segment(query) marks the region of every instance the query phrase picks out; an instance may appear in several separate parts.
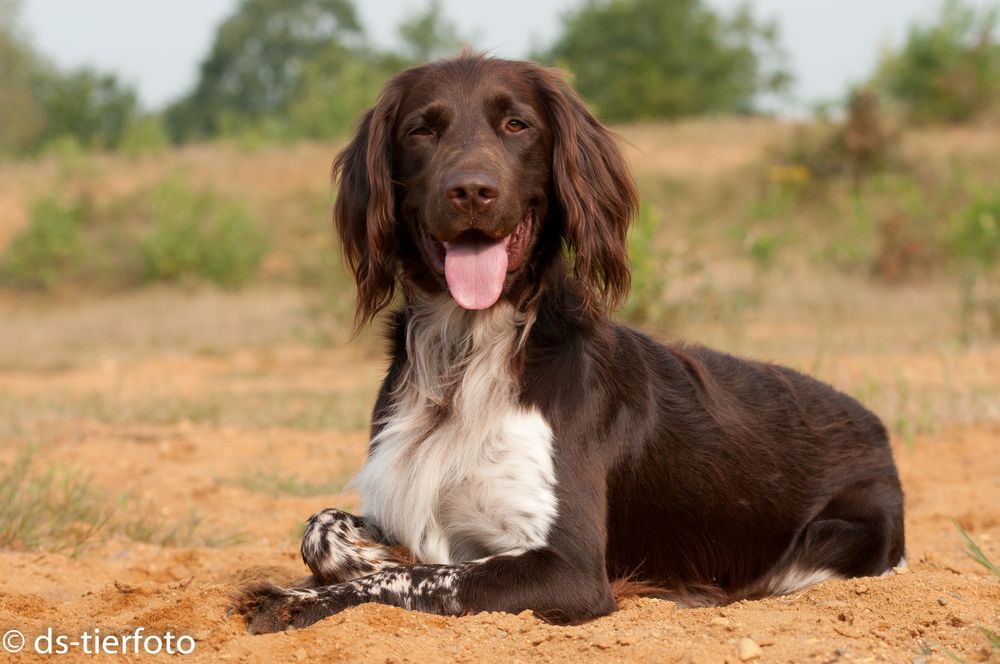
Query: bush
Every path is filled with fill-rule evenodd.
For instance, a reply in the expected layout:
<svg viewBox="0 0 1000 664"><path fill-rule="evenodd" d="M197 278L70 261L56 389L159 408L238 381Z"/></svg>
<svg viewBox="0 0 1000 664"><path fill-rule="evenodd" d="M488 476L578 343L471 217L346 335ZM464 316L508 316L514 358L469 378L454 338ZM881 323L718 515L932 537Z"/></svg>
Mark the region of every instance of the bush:
<svg viewBox="0 0 1000 664"><path fill-rule="evenodd" d="M977 269L989 271L1000 263L1000 189L991 195L977 197L957 216L952 232L952 249L957 258L970 263Z"/></svg>
<svg viewBox="0 0 1000 664"><path fill-rule="evenodd" d="M960 326L962 340L968 342L981 331L991 338L1000 337L1000 189L989 195L976 196L966 208L954 218L951 235L951 246L955 258L962 263L960 290L961 299Z"/></svg>
<svg viewBox="0 0 1000 664"><path fill-rule="evenodd" d="M805 189L810 183L821 182L844 176L850 177L856 189L866 179L893 166L897 162L901 136L899 131L889 127L881 111L877 95L871 89L860 89L851 93L845 119L838 123L825 121L800 128L775 156L769 174L769 180L784 187L789 186Z"/></svg>
<svg viewBox="0 0 1000 664"><path fill-rule="evenodd" d="M146 155L161 155L169 148L169 137L161 116L146 116L129 125L122 136L119 149L128 156L134 158Z"/></svg>
<svg viewBox="0 0 1000 664"><path fill-rule="evenodd" d="M955 123L967 121L996 103L1000 97L1000 46L994 42L991 33L997 25L997 8L981 11L958 0L944 0L940 16L935 24L928 26L914 25L910 27L906 42L899 52L890 54L884 58L873 79L873 85L903 107L910 120L919 123Z"/></svg>
<svg viewBox="0 0 1000 664"><path fill-rule="evenodd" d="M623 319L639 324L650 322L661 306L661 302L666 286L662 263L654 247L655 236L660 224L660 217L648 204L642 203L636 221L629 230L628 241L628 249L632 279L629 297L621 311Z"/></svg>
<svg viewBox="0 0 1000 664"><path fill-rule="evenodd" d="M872 275L889 283L899 283L928 277L940 267L946 255L942 242L944 230L941 220L947 218L947 211L952 203L950 194L940 183L930 177L918 178L911 174L887 173L877 177L855 194L855 211L861 226L871 230L874 243L869 265Z"/></svg>
<svg viewBox="0 0 1000 664"><path fill-rule="evenodd" d="M193 278L199 278L227 287L238 287L249 281L255 274L268 248L268 240L249 211L237 203L223 199L213 194L193 191L177 181L168 181L154 190L152 205L153 228L140 242L140 250L144 260L147 279L159 281L174 281Z"/></svg>
<svg viewBox="0 0 1000 664"><path fill-rule="evenodd" d="M65 206L53 197L45 197L36 202L31 211L29 225L15 236L0 259L0 282L16 288L35 289L49 289L80 263L82 255L82 241L81 224L84 213L82 205Z"/></svg>

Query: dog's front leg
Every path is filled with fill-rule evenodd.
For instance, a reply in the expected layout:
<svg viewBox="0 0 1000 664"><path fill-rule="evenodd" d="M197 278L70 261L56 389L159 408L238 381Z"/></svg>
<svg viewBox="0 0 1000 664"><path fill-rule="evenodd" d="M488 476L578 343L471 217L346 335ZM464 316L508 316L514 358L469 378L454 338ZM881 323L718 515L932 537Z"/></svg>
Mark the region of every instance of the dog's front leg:
<svg viewBox="0 0 1000 664"><path fill-rule="evenodd" d="M378 527L366 519L335 508L327 508L311 516L304 531L300 548L302 559L314 575L307 585L312 586L325 586L345 582L396 567L410 561L401 551L389 546Z"/></svg>
<svg viewBox="0 0 1000 664"><path fill-rule="evenodd" d="M484 611L520 612L529 609L554 622L574 622L610 613L616 608L601 560L587 565L572 564L552 549L541 549L513 555L500 555L476 561L445 565L408 565L385 570L344 583L309 589L287 589L269 584L246 587L235 600L233 610L245 618L250 633L265 633L309 625L352 606L374 602L443 615L459 615Z"/></svg>

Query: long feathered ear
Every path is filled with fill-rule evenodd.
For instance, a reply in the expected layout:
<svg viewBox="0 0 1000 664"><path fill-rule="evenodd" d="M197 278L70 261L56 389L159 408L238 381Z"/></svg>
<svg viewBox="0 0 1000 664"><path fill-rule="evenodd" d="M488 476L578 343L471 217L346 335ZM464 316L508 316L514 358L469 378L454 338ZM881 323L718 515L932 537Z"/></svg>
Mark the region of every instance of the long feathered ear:
<svg viewBox="0 0 1000 664"><path fill-rule="evenodd" d="M374 107L363 116L356 134L348 145L337 157L333 166L333 179L337 187L337 196L334 208L334 219L345 261L352 272L357 285L357 297L355 317L356 328L360 328L391 302L395 291L398 265L395 206L392 176L393 127L401 96L401 87L395 79L387 85Z"/></svg>
<svg viewBox="0 0 1000 664"><path fill-rule="evenodd" d="M574 275L583 287L584 303L588 310L614 309L627 297L630 285L630 275L627 251L627 229L638 208L638 194L628 166L620 150L617 137L596 120L579 97L555 70L538 68L535 73L538 92L548 113L553 135L553 176L556 199L564 220L564 240L572 255Z"/></svg>

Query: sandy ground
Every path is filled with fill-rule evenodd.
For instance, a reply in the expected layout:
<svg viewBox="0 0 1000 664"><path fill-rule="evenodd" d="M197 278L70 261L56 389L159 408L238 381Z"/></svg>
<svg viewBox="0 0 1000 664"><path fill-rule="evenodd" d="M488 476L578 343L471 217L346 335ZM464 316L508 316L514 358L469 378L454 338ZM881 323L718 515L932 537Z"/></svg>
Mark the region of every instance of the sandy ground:
<svg viewBox="0 0 1000 664"><path fill-rule="evenodd" d="M909 570L892 577L829 582L791 596L710 609L683 610L656 600L626 600L616 614L579 626L553 627L529 615L486 614L447 619L373 605L352 609L299 632L252 637L239 619L226 617L228 595L243 582L262 579L286 582L304 574L297 553L297 532L306 516L326 506L358 509L357 497L349 491L268 490L259 477L291 477L301 484L341 486L364 458L364 417L382 365L371 340L328 347L279 341L259 327L227 354L175 338L157 339L171 350L149 351L140 337L101 348L101 329L68 357L37 355L44 367L6 354L0 376L5 423L2 461L8 462L25 441L38 443L37 467L76 468L109 495L130 494L154 523L183 523L193 509L200 520L188 537L170 546L139 542L118 533L74 552L0 551L0 630L21 629L30 643L18 660L33 661L32 640L50 627L58 634L125 634L141 626L150 634L189 635L195 640L194 660L271 661L353 660L379 662L491 661L740 661L740 640L750 639L760 647L759 661L873 661L906 662L997 659L982 628L1000 629L1000 582L964 555L953 518L963 525L994 561L1000 558L1000 424L953 425L921 433L895 450L906 490ZM114 305L102 303L96 313L5 308L10 330L86 328L87 315L114 327ZM222 303L162 294L140 298L166 318L226 315ZM222 345L233 345L234 330L253 328L254 295L247 295L235 323L211 326ZM844 353L826 356L823 372L848 382L867 356ZM1000 347L961 357L969 377L980 367L986 381L1000 363ZM879 359L921 370L933 383L940 360L907 353ZM117 661L121 655L86 656L76 651L79 659ZM151 313L157 335L170 333ZM120 339L130 331L125 323L116 329ZM136 302L124 302L122 310L135 311Z"/></svg>
<svg viewBox="0 0 1000 664"><path fill-rule="evenodd" d="M657 335L682 336L733 352L793 365L858 397L891 427L907 500L908 572L885 578L828 582L795 595L710 609L685 610L654 600L625 600L617 613L580 626L554 628L527 614L441 618L372 604L353 609L301 631L254 637L226 613L229 594L250 580L290 581L305 573L296 549L305 518L325 506L360 509L356 495L343 488L365 454L367 419L383 366L374 334L348 344L344 326L316 316L316 302L277 281L237 294L152 288L104 297L70 292L39 299L0 292L0 471L34 444L33 471L84 479L114 512L113 520L77 550L16 545L0 550L0 637L20 629L28 645L17 657L0 654L0 662L49 659L31 652L38 635L127 634L186 635L196 644L191 660L427 662L596 661L739 662L768 662L902 662L999 661L984 629L1000 633L1000 581L965 555L954 518L995 562L1000 562L1000 341L958 344L956 290L944 281L886 287L862 276L796 270L792 260L767 275L750 275L716 259L717 228L700 240L667 234L673 254L705 258L711 269L669 275L670 298L689 304ZM291 235L305 229L325 232L329 165L336 145L307 145L247 152L224 146L196 146L137 163L95 157L97 203L142 191L171 171L183 172L195 184L239 196ZM690 187L750 164L789 127L739 121L622 127L638 177L684 180ZM0 247L24 224L28 201L62 183L55 164L0 164ZM942 161L954 153L992 158L1000 141L1000 130L942 131L915 139L912 148ZM761 299L733 314L727 307L758 277ZM122 661L123 655L85 655L75 646L65 661Z"/></svg>

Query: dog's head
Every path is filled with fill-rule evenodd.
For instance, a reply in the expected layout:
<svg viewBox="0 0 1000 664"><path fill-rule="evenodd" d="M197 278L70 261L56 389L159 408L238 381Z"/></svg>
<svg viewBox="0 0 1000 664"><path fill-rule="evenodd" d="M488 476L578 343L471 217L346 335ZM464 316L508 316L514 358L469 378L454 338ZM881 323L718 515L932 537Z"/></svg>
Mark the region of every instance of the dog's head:
<svg viewBox="0 0 1000 664"><path fill-rule="evenodd" d="M335 218L345 257L358 285L358 321L365 322L390 303L400 274L416 287L429 292L447 292L465 309L483 309L505 297L519 306L534 299L548 271L569 261L587 310L613 307L627 294L630 281L626 251L626 231L637 204L635 187L614 136L597 121L557 73L530 63L463 56L403 71L389 82L373 108L363 116L357 134L333 164L338 187Z"/></svg>

